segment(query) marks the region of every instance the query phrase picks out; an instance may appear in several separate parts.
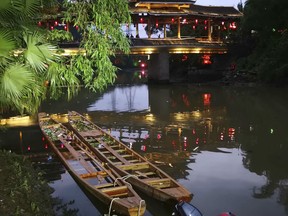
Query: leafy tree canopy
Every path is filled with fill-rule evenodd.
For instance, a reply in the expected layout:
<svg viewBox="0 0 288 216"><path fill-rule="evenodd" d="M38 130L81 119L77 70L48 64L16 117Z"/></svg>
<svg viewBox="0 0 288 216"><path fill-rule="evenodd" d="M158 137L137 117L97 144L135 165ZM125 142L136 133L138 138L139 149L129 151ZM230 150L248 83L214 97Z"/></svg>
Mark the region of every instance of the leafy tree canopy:
<svg viewBox="0 0 288 216"><path fill-rule="evenodd" d="M277 83L284 83L288 81L288 65L287 61L288 55L287 51L288 49L288 34L287 30L288 26L288 1L284 0L280 0L276 1L272 0L247 0L244 9L244 14L242 26L242 32L248 43L248 47L254 47L250 55L239 62L243 69L254 70L258 75L260 79L266 82Z"/></svg>
<svg viewBox="0 0 288 216"><path fill-rule="evenodd" d="M114 83L116 75L115 73L117 68L110 62L110 57L114 56L116 52L129 53L129 41L123 34L122 30L119 28L126 23L130 23L130 17L127 0L120 0L102 1L96 0L86 1L65 1L64 7L68 9L64 13L64 20L78 26L81 32L82 37L80 47L86 51L86 55L77 55L72 57L69 64L73 73L81 76L86 87L92 89L93 91L102 90L109 84Z"/></svg>
<svg viewBox="0 0 288 216"><path fill-rule="evenodd" d="M84 83L86 87L94 91L99 91L104 89L107 85L112 84L115 80L116 67L111 64L110 57L117 52L129 53L129 43L126 37L124 36L120 27L122 24L130 22L130 18L127 1L123 0L101 1L97 0L85 1L65 1L61 5L65 12L63 20L78 26L82 35L81 48L84 48L86 55L80 54L70 57L64 57L57 54L56 50L56 46L52 46L51 42L55 44L62 38L59 32L49 32L38 29L37 22L40 17L53 17L56 13L60 5L56 0L1 0L0 9L0 112L11 111L35 113L42 102L47 96L57 98L66 91L71 98L76 93L79 86ZM68 39L69 35L65 34L63 38ZM47 8L53 8L53 10L47 10ZM43 13L49 13L43 16Z"/></svg>

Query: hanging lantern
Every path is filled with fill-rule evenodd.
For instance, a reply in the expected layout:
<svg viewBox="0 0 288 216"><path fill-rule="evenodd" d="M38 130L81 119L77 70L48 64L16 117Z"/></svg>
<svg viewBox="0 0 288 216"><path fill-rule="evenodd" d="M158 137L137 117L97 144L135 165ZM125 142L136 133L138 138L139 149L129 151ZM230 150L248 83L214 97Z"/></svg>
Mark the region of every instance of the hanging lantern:
<svg viewBox="0 0 288 216"><path fill-rule="evenodd" d="M54 21L54 26L58 26L58 21L56 21L58 20Z"/></svg>
<svg viewBox="0 0 288 216"><path fill-rule="evenodd" d="M143 24L144 20L141 16L140 21L141 24L142 22Z"/></svg>
<svg viewBox="0 0 288 216"><path fill-rule="evenodd" d="M173 24L175 20L175 19L173 17L171 20Z"/></svg>
<svg viewBox="0 0 288 216"><path fill-rule="evenodd" d="M65 24L64 29L67 30L67 25L66 26Z"/></svg>
<svg viewBox="0 0 288 216"><path fill-rule="evenodd" d="M234 22L230 23L229 28L234 30L238 27L236 27L236 24L237 23Z"/></svg>
<svg viewBox="0 0 288 216"><path fill-rule="evenodd" d="M50 30L54 30L54 26L50 26Z"/></svg>
<svg viewBox="0 0 288 216"><path fill-rule="evenodd" d="M195 22L196 26L198 23L198 19L196 19Z"/></svg>
<svg viewBox="0 0 288 216"><path fill-rule="evenodd" d="M80 28L76 25L75 28L77 30Z"/></svg>
<svg viewBox="0 0 288 216"><path fill-rule="evenodd" d="M196 26L194 24L192 28L193 28L194 31L196 28Z"/></svg>
<svg viewBox="0 0 288 216"><path fill-rule="evenodd" d="M42 22L40 20L38 23L38 26L42 26Z"/></svg>

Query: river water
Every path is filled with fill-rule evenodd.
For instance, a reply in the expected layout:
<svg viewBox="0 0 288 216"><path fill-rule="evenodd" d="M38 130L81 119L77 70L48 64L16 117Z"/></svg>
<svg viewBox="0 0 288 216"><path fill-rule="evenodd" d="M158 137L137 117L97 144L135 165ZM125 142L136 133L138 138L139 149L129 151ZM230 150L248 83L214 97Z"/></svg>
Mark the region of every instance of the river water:
<svg viewBox="0 0 288 216"><path fill-rule="evenodd" d="M113 135L156 164L193 193L194 197L191 203L199 208L205 216L215 216L222 212L229 211L238 216L280 216L288 215L288 120L288 101L287 88L213 86L189 84L165 84L159 85L142 83L136 75L136 82L121 84L110 87L103 93L93 93L83 90L69 102L63 99L56 101L46 101L39 110L51 113L65 113L69 110L75 110L81 113L87 113L92 120L104 129L110 131ZM70 215L97 216L108 212L108 208L102 206L100 202L87 197L69 175L51 152L47 143L43 143L41 133L37 125L33 124L25 127L12 127L2 136L0 147L7 148L22 154L34 155L33 160L46 171L50 186L55 189L53 196L59 198L64 204L58 214L65 209ZM147 204L146 216L151 215L160 216L171 215L170 211L161 203L144 196ZM53 163L44 161L51 155Z"/></svg>

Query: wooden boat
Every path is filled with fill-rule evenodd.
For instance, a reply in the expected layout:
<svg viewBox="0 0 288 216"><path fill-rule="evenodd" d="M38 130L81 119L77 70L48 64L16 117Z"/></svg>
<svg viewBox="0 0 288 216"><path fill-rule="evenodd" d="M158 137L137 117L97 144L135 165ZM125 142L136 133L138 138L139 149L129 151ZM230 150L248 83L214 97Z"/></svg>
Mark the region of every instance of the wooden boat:
<svg viewBox="0 0 288 216"><path fill-rule="evenodd" d="M87 143L95 154L102 160L106 162L111 169L113 169L124 179L136 188L150 196L161 201L174 204L183 201L189 202L192 198L192 194L187 189L182 186L166 173L154 165L139 154L124 144L113 137L113 136L106 132L82 115L74 111L68 112L68 121L74 132L80 137L82 141Z"/></svg>
<svg viewBox="0 0 288 216"><path fill-rule="evenodd" d="M117 179L116 173L110 169L101 161L97 157L94 152L89 149L75 134L62 124L54 120L50 116L45 113L39 113L38 115L39 125L44 135L57 155L76 181L80 184L94 196L100 200L105 204L109 205L109 214L113 210L122 215L139 216L144 214L146 207L145 201L141 199L137 193L132 188L132 187L121 179Z"/></svg>

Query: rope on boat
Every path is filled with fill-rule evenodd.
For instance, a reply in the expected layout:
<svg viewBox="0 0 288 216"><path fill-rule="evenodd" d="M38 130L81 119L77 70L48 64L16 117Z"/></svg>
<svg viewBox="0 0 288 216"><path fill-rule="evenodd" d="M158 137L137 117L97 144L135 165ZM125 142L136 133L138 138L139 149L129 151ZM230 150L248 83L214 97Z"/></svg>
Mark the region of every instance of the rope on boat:
<svg viewBox="0 0 288 216"><path fill-rule="evenodd" d="M143 201L145 204L145 200L141 199L139 205L138 212L138 216L140 216L141 206Z"/></svg>
<svg viewBox="0 0 288 216"><path fill-rule="evenodd" d="M116 178L114 182L114 188L116 184L119 179L122 179L124 181L131 186L129 187L133 187L132 186L130 183L126 182L126 179L130 178L131 177L136 177L137 179L137 176L129 174L128 175L121 177Z"/></svg>
<svg viewBox="0 0 288 216"><path fill-rule="evenodd" d="M116 200L121 198L117 197L112 199L109 207L109 211L108 216L110 216L111 215L112 205L115 199Z"/></svg>

